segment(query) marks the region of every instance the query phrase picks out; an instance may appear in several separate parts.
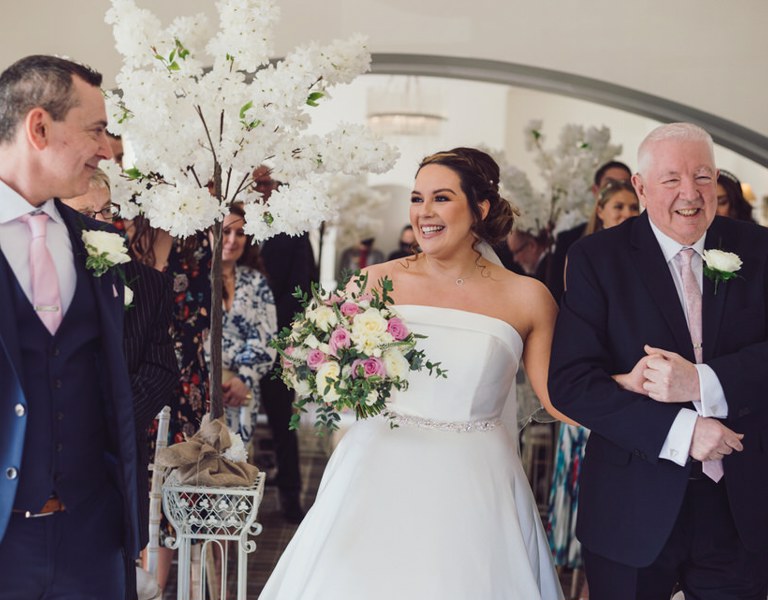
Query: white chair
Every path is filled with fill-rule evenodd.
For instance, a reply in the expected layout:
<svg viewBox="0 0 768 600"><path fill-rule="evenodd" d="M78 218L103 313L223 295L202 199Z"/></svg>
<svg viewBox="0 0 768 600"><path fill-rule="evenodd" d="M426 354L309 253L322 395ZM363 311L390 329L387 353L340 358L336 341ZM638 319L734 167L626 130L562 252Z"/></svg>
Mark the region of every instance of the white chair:
<svg viewBox="0 0 768 600"><path fill-rule="evenodd" d="M149 494L149 539L146 551L146 570L138 567L136 572L138 600L154 600L162 597L156 579L158 564L159 532L162 513L161 507L162 501L162 486L165 474L164 469L156 466L159 451L167 446L167 441L170 417L170 407L166 406L157 414L158 426L156 439L155 452L152 463L149 464L149 471L153 474Z"/></svg>

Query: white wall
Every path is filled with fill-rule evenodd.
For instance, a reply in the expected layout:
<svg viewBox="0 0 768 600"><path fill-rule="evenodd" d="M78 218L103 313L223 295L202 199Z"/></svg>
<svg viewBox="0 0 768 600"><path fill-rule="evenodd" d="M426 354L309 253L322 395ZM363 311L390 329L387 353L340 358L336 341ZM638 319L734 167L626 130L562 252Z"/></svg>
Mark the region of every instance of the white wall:
<svg viewBox="0 0 768 600"><path fill-rule="evenodd" d="M425 96L436 97L435 105L430 108L446 117L439 135L422 137L412 136L391 137L387 140L400 148L401 158L389 173L369 176L369 184L387 187L395 196L391 204L380 211L385 226L377 237L377 245L386 253L395 248L400 229L408 220L409 193L417 165L424 156L436 151L462 145L475 146L481 144L494 149L504 149L510 161L528 174L534 186L541 185L538 169L533 162L533 155L525 149L523 130L531 119L543 119L543 132L549 137L546 146L554 145L563 125L571 123L585 125L606 126L611 130L611 142L624 146L619 159L634 168L636 164L636 149L646 134L660 123L654 120L587 102L536 91L500 85L451 79L424 77L418 81ZM367 96L370 90L403 88L401 76L364 75L350 85L335 90L332 97L313 110L312 132L324 133L340 122L364 123L367 115ZM768 169L716 145L716 159L719 167L726 168L751 185L758 198L768 195ZM762 211L757 209L755 217L761 217Z"/></svg>

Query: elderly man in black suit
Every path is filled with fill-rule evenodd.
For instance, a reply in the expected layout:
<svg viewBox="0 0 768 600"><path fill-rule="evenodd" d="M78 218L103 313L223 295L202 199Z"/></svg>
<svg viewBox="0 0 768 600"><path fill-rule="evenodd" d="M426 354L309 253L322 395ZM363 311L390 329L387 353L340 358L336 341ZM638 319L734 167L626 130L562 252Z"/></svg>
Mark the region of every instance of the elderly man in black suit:
<svg viewBox="0 0 768 600"><path fill-rule="evenodd" d="M592 600L667 600L677 582L689 599L765 600L768 585L768 405L765 398L768 375L768 229L716 216L716 170L711 136L695 125L677 123L658 127L641 143L633 184L646 210L642 215L577 242L569 252L566 288L554 336L549 385L553 405L591 430L581 474L577 534L582 544ZM713 249L738 254L743 264L735 278L719 281L709 254ZM731 256L732 272L739 262ZM720 265L721 277L729 267Z"/></svg>

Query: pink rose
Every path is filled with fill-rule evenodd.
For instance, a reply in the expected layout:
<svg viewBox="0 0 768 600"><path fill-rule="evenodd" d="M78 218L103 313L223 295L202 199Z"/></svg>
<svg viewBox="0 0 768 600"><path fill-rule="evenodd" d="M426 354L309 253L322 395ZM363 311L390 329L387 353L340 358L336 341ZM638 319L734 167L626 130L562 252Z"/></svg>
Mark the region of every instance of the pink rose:
<svg viewBox="0 0 768 600"><path fill-rule="evenodd" d="M332 333L330 337L329 346L332 354L336 357L338 349L349 348L351 344L350 334L346 329L340 328L336 328Z"/></svg>
<svg viewBox="0 0 768 600"><path fill-rule="evenodd" d="M362 359L356 359L352 362L351 367L352 377L357 378L364 375L365 368L364 363L366 362Z"/></svg>
<svg viewBox="0 0 768 600"><path fill-rule="evenodd" d="M360 307L356 304L349 301L345 301L340 307L341 313L345 316L350 317L360 313L361 311Z"/></svg>
<svg viewBox="0 0 768 600"><path fill-rule="evenodd" d="M401 319L397 317L393 317L388 321L387 328L387 332L390 333L395 340L400 341L406 338L409 334L407 327Z"/></svg>
<svg viewBox="0 0 768 600"><path fill-rule="evenodd" d="M379 358L374 357L370 357L364 361L364 374L366 378L374 376L379 376L384 377L386 373L385 367L383 361Z"/></svg>
<svg viewBox="0 0 768 600"><path fill-rule="evenodd" d="M313 349L309 351L307 358L307 366L312 370L316 370L326 361L326 357L324 353L318 349Z"/></svg>
<svg viewBox="0 0 768 600"><path fill-rule="evenodd" d="M295 366L293 362L283 357L282 360L282 364L283 368L291 368ZM296 348L292 346L289 346L285 348L284 352L286 355L290 356L295 352Z"/></svg>

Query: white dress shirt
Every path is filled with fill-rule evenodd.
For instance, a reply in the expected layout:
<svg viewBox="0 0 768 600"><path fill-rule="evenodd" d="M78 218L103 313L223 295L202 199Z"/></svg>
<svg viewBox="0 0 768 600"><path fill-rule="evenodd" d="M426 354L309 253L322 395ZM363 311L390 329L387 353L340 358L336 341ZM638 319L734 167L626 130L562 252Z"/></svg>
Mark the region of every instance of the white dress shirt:
<svg viewBox="0 0 768 600"><path fill-rule="evenodd" d="M27 298L32 302L31 278L29 264L29 250L31 239L31 231L27 224L18 220L21 216L34 212L44 212L49 215L46 232L46 242L58 275L60 296L62 303L62 315L66 314L74 295L76 283L76 274L70 237L66 226L52 198L37 208L28 203L25 199L6 184L0 180L0 248Z"/></svg>
<svg viewBox="0 0 768 600"><path fill-rule="evenodd" d="M707 364L695 364L699 378L700 401L694 402L696 411L686 408L681 408L670 429L658 458L668 459L684 467L688 457L697 416L723 418L728 416L728 407L724 392L715 372ZM688 316L681 277L677 267L673 262L682 248L690 247L695 251L690 264L701 291L703 287L703 253L706 234L690 246L682 245L660 231L649 219L652 230L660 246L672 277L687 320Z"/></svg>

